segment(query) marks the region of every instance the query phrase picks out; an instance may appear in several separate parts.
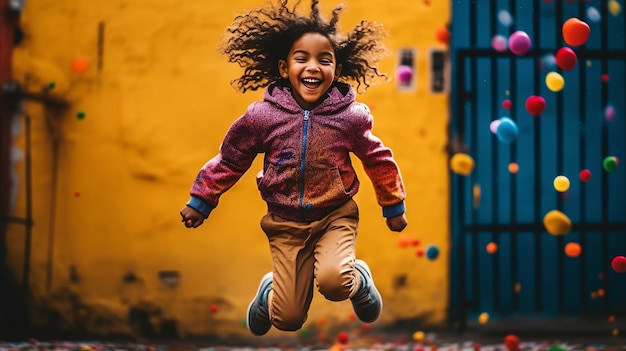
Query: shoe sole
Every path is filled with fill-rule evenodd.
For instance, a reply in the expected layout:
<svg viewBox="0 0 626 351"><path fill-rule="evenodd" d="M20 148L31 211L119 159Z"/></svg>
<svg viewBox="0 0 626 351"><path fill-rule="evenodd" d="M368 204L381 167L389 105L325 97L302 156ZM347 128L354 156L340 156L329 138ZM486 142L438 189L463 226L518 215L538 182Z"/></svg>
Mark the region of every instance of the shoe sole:
<svg viewBox="0 0 626 351"><path fill-rule="evenodd" d="M257 300L258 299L261 292L268 284L272 282L273 278L273 273L271 272L267 272L262 278L258 288L255 297L250 303L247 310L246 324L247 328L253 335L257 336L261 336L265 334L258 334L253 332L250 328L250 323L249 318L250 314L250 310L252 306ZM268 308L269 310L269 305Z"/></svg>
<svg viewBox="0 0 626 351"><path fill-rule="evenodd" d="M379 292L375 285L374 281L373 276L369 267L366 263L365 261L359 259L355 260L355 267L357 263L366 270L367 274L369 275L370 279L371 286L376 293L380 302L380 306L381 312L383 307L383 302L382 297ZM378 319L378 315L377 317L370 321L363 321L361 322L367 323L371 323Z"/></svg>

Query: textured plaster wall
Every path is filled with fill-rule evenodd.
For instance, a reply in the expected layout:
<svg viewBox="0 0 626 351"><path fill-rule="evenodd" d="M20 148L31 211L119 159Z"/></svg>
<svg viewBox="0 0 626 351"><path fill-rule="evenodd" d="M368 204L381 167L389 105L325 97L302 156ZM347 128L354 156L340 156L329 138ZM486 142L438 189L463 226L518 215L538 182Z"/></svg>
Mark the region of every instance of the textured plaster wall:
<svg viewBox="0 0 626 351"><path fill-rule="evenodd" d="M219 206L201 228L187 231L180 222L178 210L186 202L190 185L202 164L215 154L230 123L242 113L248 104L262 95L258 92L240 94L228 85L241 71L216 52L220 36L235 14L265 3L260 0L221 1L211 0L140 0L126 1L28 0L20 22L25 37L14 52L15 78L29 91L67 102L69 107L57 111L32 100L24 102L24 114L15 120L15 216L26 217L25 115L31 118L33 220L29 283L34 324L44 329L104 334L130 334L175 336L210 335L249 335L241 323L260 277L270 268L269 250L258 222L265 209L253 180L262 158L222 199ZM392 53L380 67L394 79L398 48L410 47L416 49L416 89L399 92L394 81L376 86L358 98L369 104L376 118L374 131L393 149L406 181L409 227L401 235L420 239L420 249L434 243L442 252L433 262L415 255L416 247L401 249L397 244L398 235L387 230L366 175L359 169L363 184L357 197L362 215L357 255L368 261L385 302L379 326L407 319L426 324L441 324L445 321L448 295L449 197L446 145L447 94L431 94L428 49L446 47L435 39L435 31L449 22L450 5L447 1L347 0L341 23L345 32L364 18L384 23L391 33L387 41ZM316 293L309 317L309 326L324 318L332 325L349 321L351 302L331 303ZM19 282L24 273L24 227L13 223L7 235L10 266ZM90 63L84 74L70 68L73 60L84 58ZM325 15L338 2L323 0Z"/></svg>

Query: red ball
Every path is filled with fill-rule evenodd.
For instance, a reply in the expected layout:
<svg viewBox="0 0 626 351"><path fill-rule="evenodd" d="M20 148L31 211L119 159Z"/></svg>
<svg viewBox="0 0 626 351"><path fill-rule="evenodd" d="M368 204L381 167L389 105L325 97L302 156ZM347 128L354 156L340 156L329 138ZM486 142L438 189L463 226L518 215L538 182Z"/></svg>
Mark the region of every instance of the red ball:
<svg viewBox="0 0 626 351"><path fill-rule="evenodd" d="M544 98L540 96L532 95L527 98L525 105L527 112L533 116L540 116L545 110L546 106L546 102Z"/></svg>
<svg viewBox="0 0 626 351"><path fill-rule="evenodd" d="M348 343L349 339L348 333L344 331L341 331L337 336L337 340L340 344L344 344L344 345Z"/></svg>
<svg viewBox="0 0 626 351"><path fill-rule="evenodd" d="M615 272L619 273L623 273L626 272L626 257L624 256L618 256L614 257L611 263L612 268Z"/></svg>
<svg viewBox="0 0 626 351"><path fill-rule="evenodd" d="M512 103L509 99L505 99L502 103L502 106L503 108L508 110L509 109L512 107Z"/></svg>
<svg viewBox="0 0 626 351"><path fill-rule="evenodd" d="M576 65L577 61L577 56L575 52L571 48L567 47L562 47L557 51L556 56L556 63L558 67L564 70L569 70L573 69Z"/></svg>
<svg viewBox="0 0 626 351"><path fill-rule="evenodd" d="M507 351L518 351L519 349L520 340L516 335L510 334L504 338L504 343L506 347Z"/></svg>
<svg viewBox="0 0 626 351"><path fill-rule="evenodd" d="M592 175L591 174L590 170L586 169L584 169L579 172L579 178L582 182L586 182L585 183L590 181Z"/></svg>

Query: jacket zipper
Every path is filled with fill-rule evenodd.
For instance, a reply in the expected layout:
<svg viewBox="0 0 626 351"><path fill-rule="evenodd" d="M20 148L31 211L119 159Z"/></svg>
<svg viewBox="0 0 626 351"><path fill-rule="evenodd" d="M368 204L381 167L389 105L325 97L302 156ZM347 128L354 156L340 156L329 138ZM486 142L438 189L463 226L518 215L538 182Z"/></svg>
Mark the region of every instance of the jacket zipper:
<svg viewBox="0 0 626 351"><path fill-rule="evenodd" d="M303 203L305 191L305 168L306 148L308 132L308 128L310 111L308 110L304 110L304 114L303 119L304 119L303 132L302 144L301 153L301 179L300 200L299 207L301 208L305 207Z"/></svg>

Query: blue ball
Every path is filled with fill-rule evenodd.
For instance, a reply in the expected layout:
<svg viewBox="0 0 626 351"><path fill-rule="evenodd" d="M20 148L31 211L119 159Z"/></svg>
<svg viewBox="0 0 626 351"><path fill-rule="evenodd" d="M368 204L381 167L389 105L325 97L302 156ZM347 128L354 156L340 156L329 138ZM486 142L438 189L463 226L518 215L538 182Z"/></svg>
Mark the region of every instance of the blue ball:
<svg viewBox="0 0 626 351"><path fill-rule="evenodd" d="M432 260L436 259L439 255L439 249L435 245L431 245L427 248L426 253L426 257L430 260Z"/></svg>
<svg viewBox="0 0 626 351"><path fill-rule="evenodd" d="M496 131L496 135L501 142L508 143L515 141L519 133L518 127L514 121L507 117L502 117Z"/></svg>

